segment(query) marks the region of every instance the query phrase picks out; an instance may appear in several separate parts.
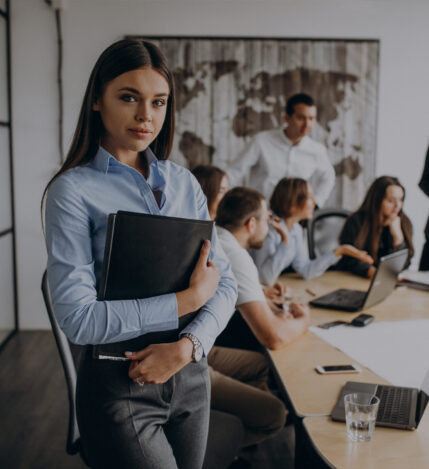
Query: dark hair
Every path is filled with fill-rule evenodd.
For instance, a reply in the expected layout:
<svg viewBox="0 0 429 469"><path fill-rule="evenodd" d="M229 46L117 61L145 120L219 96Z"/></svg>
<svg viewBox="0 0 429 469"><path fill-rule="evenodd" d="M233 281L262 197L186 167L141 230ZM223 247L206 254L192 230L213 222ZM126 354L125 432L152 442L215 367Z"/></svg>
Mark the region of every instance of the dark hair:
<svg viewBox="0 0 429 469"><path fill-rule="evenodd" d="M174 131L175 107L175 97L173 76L167 65L166 60L160 50L153 44L144 40L136 39L124 39L114 43L105 50L98 59L90 75L70 149L63 164L47 185L42 196L42 204L47 191L51 184L63 173L71 168L87 164L95 157L103 131L103 127L99 112L93 110L93 104L102 96L107 84L119 75L136 69L145 67L154 69L164 77L168 83L170 91L168 100L165 120L162 129L150 146L159 160L167 159L172 148Z"/></svg>
<svg viewBox="0 0 429 469"><path fill-rule="evenodd" d="M261 210L261 201L266 199L261 193L252 189L244 187L235 187L227 192L221 201L217 209L216 224L229 230L232 231L241 227L252 217L259 218Z"/></svg>
<svg viewBox="0 0 429 469"><path fill-rule="evenodd" d="M307 94L303 93L299 93L290 97L287 101L286 108L285 106L285 111L287 115L292 116L295 111L295 106L298 104L304 104L308 106L316 106L315 102L313 98Z"/></svg>
<svg viewBox="0 0 429 469"><path fill-rule="evenodd" d="M302 208L307 200L309 194L307 181L299 178L283 178L278 183L274 189L270 201L270 208L274 214L282 218L287 218L291 216L291 208L295 206Z"/></svg>
<svg viewBox="0 0 429 469"><path fill-rule="evenodd" d="M206 195L209 212L211 211L213 204L219 192L222 180L226 173L218 167L210 165L200 165L195 167L192 171L193 174L199 182L204 193Z"/></svg>
<svg viewBox="0 0 429 469"><path fill-rule="evenodd" d="M361 205L356 212L363 221L355 241L356 247L367 250L374 260L378 260L378 252L382 228L382 219L381 206L387 190L388 186L398 186L403 190L404 198L406 193L405 189L396 177L386 176L381 176L374 180L369 188ZM400 210L399 215L402 229L405 241L409 250L409 258L413 256L414 252L412 240L412 225L410 219Z"/></svg>

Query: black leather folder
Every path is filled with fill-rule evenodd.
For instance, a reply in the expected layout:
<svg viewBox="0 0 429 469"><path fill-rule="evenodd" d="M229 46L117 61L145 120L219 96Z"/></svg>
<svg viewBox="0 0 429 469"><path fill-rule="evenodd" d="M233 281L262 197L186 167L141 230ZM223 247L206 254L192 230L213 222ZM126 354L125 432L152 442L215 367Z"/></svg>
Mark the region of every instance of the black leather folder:
<svg viewBox="0 0 429 469"><path fill-rule="evenodd" d="M198 260L203 241L212 237L213 221L178 218L122 211L109 215L109 217L103 265L97 300L118 300L141 299L184 290L189 286L189 279ZM137 338L117 343L94 346L94 355L98 358L124 358L123 352L138 350L146 346L150 333Z"/></svg>

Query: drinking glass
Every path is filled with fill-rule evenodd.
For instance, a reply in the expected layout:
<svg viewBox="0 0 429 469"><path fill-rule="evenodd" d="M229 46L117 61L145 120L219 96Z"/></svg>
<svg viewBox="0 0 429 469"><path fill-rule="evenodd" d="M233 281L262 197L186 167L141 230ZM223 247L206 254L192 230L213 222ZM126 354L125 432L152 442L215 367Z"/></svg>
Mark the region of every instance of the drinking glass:
<svg viewBox="0 0 429 469"><path fill-rule="evenodd" d="M344 397L347 435L351 441L358 442L363 442L370 441L374 430L379 403L380 402L379 398L372 394L359 392L345 395Z"/></svg>

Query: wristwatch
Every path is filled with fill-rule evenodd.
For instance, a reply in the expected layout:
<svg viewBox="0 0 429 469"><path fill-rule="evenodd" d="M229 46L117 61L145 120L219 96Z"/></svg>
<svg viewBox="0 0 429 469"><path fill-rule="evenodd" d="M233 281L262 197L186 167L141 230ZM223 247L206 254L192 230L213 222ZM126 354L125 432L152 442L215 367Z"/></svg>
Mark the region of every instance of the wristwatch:
<svg viewBox="0 0 429 469"><path fill-rule="evenodd" d="M185 333L180 337L186 337L193 343L192 361L196 363L200 361L203 355L203 348L201 343L197 337L190 333Z"/></svg>

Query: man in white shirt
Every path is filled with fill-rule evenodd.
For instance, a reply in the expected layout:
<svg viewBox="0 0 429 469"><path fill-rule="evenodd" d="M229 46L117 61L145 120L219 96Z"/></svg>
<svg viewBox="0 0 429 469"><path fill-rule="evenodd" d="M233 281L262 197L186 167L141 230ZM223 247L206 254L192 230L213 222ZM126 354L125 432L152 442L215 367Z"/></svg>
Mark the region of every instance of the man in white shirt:
<svg viewBox="0 0 429 469"><path fill-rule="evenodd" d="M310 182L319 208L324 205L331 192L335 181L335 172L329 158L325 147L308 136L316 122L317 110L313 99L308 95L301 93L290 97L286 106L285 122L287 126L283 128L259 132L238 159L234 161L227 171L232 185L241 185L245 179L246 185L260 191L268 201L274 188L279 180L284 177L301 178Z"/></svg>
<svg viewBox="0 0 429 469"><path fill-rule="evenodd" d="M284 292L278 284L266 289L265 293L260 283L257 269L246 249L252 248L256 249L261 248L268 231L268 212L265 198L257 191L242 187L237 187L227 192L219 205L216 219L217 231L221 245L231 264L232 270L238 285L238 297L236 306L239 311L260 344L270 349L277 349L283 347L306 331L309 325L309 308L299 303L290 303L288 312L283 308ZM271 309L266 298L266 294L271 302Z"/></svg>

